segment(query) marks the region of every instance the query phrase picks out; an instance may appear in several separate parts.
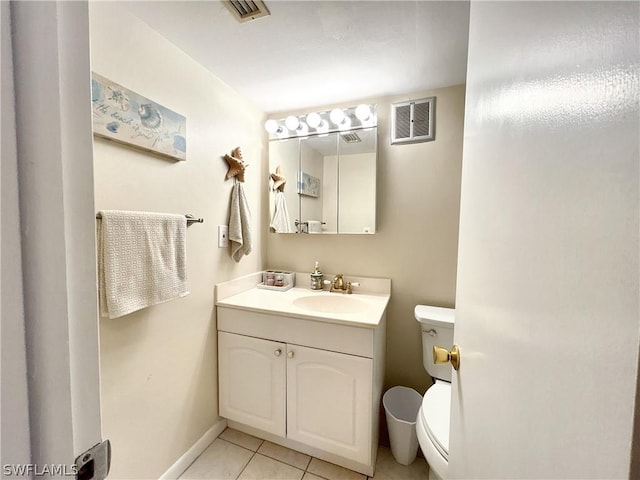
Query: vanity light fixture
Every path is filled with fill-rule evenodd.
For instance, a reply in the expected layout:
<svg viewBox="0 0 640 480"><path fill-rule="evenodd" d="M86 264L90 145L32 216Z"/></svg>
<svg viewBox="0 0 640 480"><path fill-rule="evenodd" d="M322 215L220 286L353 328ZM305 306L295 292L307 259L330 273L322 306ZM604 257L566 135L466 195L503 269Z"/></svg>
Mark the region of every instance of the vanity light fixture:
<svg viewBox="0 0 640 480"><path fill-rule="evenodd" d="M339 125L339 130L344 131L342 130L347 130L351 128L352 121L350 117L345 116L345 117Z"/></svg>
<svg viewBox="0 0 640 480"><path fill-rule="evenodd" d="M285 126L291 131L295 131L299 128L300 124L298 118L292 115L288 116L285 120Z"/></svg>
<svg viewBox="0 0 640 480"><path fill-rule="evenodd" d="M321 124L316 128L316 132L320 135L326 135L329 131L329 123L325 120L323 120Z"/></svg>
<svg viewBox="0 0 640 480"><path fill-rule="evenodd" d="M362 121L363 122L367 122L371 117L371 110L369 105L361 104L356 107L355 113L356 117Z"/></svg>
<svg viewBox="0 0 640 480"><path fill-rule="evenodd" d="M312 128L317 128L319 127L321 122L322 122L322 117L315 112L312 112L307 114L307 125L308 125Z"/></svg>
<svg viewBox="0 0 640 480"><path fill-rule="evenodd" d="M308 126L306 123L302 122L300 122L298 127L296 130L296 134L299 136L304 136L308 134L309 130Z"/></svg>
<svg viewBox="0 0 640 480"><path fill-rule="evenodd" d="M307 124L301 121L298 117L292 115L285 118L285 125L288 130L292 132L295 132L298 136L302 136L308 134L308 128Z"/></svg>
<svg viewBox="0 0 640 480"><path fill-rule="evenodd" d="M315 129L318 134L327 133L329 129L329 125L327 121L322 118L319 113L313 112L306 115L306 122L309 127Z"/></svg>
<svg viewBox="0 0 640 480"><path fill-rule="evenodd" d="M331 110L330 116L330 120L337 126L341 126L347 118L343 110L338 108Z"/></svg>
<svg viewBox="0 0 640 480"><path fill-rule="evenodd" d="M321 124L323 121L321 117L318 113L314 112L312 112L306 115L306 123L312 128L318 128Z"/></svg>
<svg viewBox="0 0 640 480"><path fill-rule="evenodd" d="M275 121L276 120L270 119L266 121L264 126L266 131L271 134L280 134L284 132L284 128Z"/></svg>
<svg viewBox="0 0 640 480"><path fill-rule="evenodd" d="M293 115L280 119L270 119L266 121L265 126L271 140L305 136L325 135L331 132L354 130L375 127L377 123L377 119L375 105L363 105L355 107L337 108L331 110L311 112L305 115Z"/></svg>
<svg viewBox="0 0 640 480"><path fill-rule="evenodd" d="M351 116L346 115L343 109L336 108L331 111L330 116L331 121L342 131L351 128L352 121L351 120Z"/></svg>

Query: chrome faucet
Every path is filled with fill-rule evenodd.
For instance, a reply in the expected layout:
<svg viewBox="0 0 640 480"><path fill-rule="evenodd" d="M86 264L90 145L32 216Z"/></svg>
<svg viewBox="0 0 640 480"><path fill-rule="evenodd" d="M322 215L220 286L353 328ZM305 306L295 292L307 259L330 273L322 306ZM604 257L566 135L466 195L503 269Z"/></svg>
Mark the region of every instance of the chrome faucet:
<svg viewBox="0 0 640 480"><path fill-rule="evenodd" d="M331 283L330 292L337 292L351 294L353 293L352 286L360 286L359 282L345 282L342 274L337 274Z"/></svg>

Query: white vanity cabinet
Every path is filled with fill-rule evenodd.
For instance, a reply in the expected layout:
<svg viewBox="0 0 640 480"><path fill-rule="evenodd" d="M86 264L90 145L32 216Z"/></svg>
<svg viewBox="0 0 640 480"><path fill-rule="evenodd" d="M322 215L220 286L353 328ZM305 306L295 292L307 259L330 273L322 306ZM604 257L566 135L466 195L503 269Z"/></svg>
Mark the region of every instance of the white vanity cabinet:
<svg viewBox="0 0 640 480"><path fill-rule="evenodd" d="M365 463L369 460L371 436L370 432L373 363L372 359L306 347L288 345L287 380L287 437L317 448Z"/></svg>
<svg viewBox="0 0 640 480"><path fill-rule="evenodd" d="M383 375L385 326L384 316L376 327L366 328L217 306L218 328L219 398L220 415L228 420L231 427L369 475L373 475L378 441L379 414Z"/></svg>
<svg viewBox="0 0 640 480"><path fill-rule="evenodd" d="M285 432L286 344L223 332L218 332L219 395L219 408L221 416L247 424L276 435L285 436Z"/></svg>

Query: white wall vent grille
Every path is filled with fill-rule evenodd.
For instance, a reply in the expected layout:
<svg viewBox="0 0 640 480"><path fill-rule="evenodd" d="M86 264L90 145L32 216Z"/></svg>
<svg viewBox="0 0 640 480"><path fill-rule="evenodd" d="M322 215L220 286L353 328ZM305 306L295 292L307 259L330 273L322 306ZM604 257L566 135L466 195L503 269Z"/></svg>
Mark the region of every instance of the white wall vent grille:
<svg viewBox="0 0 640 480"><path fill-rule="evenodd" d="M223 3L239 22L244 22L270 15L270 13L263 1L259 0L223 0Z"/></svg>
<svg viewBox="0 0 640 480"><path fill-rule="evenodd" d="M422 99L396 103L392 104L391 121L391 144L412 143L431 141L435 139L435 97L430 97Z"/></svg>

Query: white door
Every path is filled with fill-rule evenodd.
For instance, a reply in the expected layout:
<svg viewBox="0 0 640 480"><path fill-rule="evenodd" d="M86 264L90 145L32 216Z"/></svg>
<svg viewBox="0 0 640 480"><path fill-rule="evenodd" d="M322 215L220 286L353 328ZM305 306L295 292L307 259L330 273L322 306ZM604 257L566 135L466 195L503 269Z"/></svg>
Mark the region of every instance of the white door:
<svg viewBox="0 0 640 480"><path fill-rule="evenodd" d="M0 181L1 202L0 254L2 269L0 282L1 340L0 350L2 354L0 380L1 378L0 399L1 412L0 433L0 465L29 464L31 458L28 401L28 383L25 339L24 308L22 283L17 280L22 278L22 268L17 154L15 120L15 98L13 84L13 63L10 15L10 2L0 2L0 16L1 106L1 156Z"/></svg>
<svg viewBox="0 0 640 480"><path fill-rule="evenodd" d="M285 436L286 364L286 344L272 341L222 332L218 332L219 383L219 407L221 416L280 436Z"/></svg>
<svg viewBox="0 0 640 480"><path fill-rule="evenodd" d="M294 345L287 345L287 438L363 463L369 463L371 431L372 363L371 359Z"/></svg>
<svg viewBox="0 0 640 480"><path fill-rule="evenodd" d="M621 479L630 477L639 335L639 111L638 2L471 2L456 313L455 342L461 348L461 367L453 379L449 472L451 478Z"/></svg>
<svg viewBox="0 0 640 480"><path fill-rule="evenodd" d="M2 406L2 461L4 473L15 475L28 463L59 474L72 474L75 459L101 441L95 235L90 88L89 30L87 2L14 2L2 5L3 133L2 177L9 171L19 187L19 210L12 200L7 218L4 203L2 227L20 225L19 245L14 236L2 237L3 281L8 280L23 291L23 311L15 307L19 299L13 299L12 319L6 319L3 301L3 336L6 322L13 327L24 326L20 333L25 341L11 347L24 358L19 372L13 372L12 376L26 372L27 392L22 381L16 395L28 394L28 412L30 429L16 437L21 447L16 457L8 458L4 445L15 440L6 436L4 418L11 418L10 426L25 422L25 412L14 401ZM12 62L15 82L15 150L5 160L5 123L6 101L13 101L12 95L5 96L5 72ZM104 478L107 451L101 450L101 457L87 456L83 478ZM5 258L12 258L12 264L22 256L22 277L5 278ZM8 54L5 34L10 22L12 46ZM20 358L12 358L10 365L21 364ZM7 352L3 347L3 368ZM6 386L3 369L3 394ZM25 447L25 433L30 437Z"/></svg>

